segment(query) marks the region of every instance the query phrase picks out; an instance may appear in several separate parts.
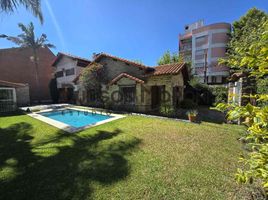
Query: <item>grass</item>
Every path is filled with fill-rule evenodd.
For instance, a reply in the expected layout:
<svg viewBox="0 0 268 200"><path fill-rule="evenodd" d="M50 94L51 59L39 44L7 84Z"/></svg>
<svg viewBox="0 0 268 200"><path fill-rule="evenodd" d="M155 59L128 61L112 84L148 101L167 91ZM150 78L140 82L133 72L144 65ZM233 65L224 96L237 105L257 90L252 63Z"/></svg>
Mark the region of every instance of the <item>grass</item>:
<svg viewBox="0 0 268 200"><path fill-rule="evenodd" d="M68 134L37 120L24 115L0 116L0 199L81 199L192 199L245 199L246 192L234 182L234 174L238 166L237 159L242 151L241 144L236 140L243 131L243 127L232 125L207 123L193 124L169 120L165 120L135 116L131 116L99 126L91 128L77 134Z"/></svg>

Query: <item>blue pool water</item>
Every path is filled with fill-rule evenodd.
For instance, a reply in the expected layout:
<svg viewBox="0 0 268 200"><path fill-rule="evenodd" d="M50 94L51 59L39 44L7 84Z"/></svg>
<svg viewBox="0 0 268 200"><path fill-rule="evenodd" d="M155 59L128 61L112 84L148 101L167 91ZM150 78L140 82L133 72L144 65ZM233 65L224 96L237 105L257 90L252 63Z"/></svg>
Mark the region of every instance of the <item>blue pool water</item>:
<svg viewBox="0 0 268 200"><path fill-rule="evenodd" d="M41 115L61 122L76 128L78 128L89 125L92 125L96 123L107 119L112 118L112 116L98 114L92 113L89 111L81 111L70 109L65 109L67 110L57 111L53 111L49 112L39 113Z"/></svg>

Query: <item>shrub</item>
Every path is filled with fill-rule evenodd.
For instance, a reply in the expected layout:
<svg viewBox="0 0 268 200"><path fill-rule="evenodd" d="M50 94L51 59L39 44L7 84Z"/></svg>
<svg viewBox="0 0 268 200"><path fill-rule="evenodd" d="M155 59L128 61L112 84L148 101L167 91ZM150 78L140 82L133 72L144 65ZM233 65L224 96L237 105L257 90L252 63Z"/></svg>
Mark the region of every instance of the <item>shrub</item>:
<svg viewBox="0 0 268 200"><path fill-rule="evenodd" d="M265 77L265 78L257 80L257 93L260 94L268 94L268 77Z"/></svg>
<svg viewBox="0 0 268 200"><path fill-rule="evenodd" d="M227 103L228 97L228 89L226 87L220 86L216 86L218 87L213 87L212 89L212 93L214 97L214 105L216 105L220 103Z"/></svg>
<svg viewBox="0 0 268 200"><path fill-rule="evenodd" d="M198 79L197 78L193 78L189 83L191 87L192 87L196 94L196 100L199 106L200 105L212 105L213 101L213 96L211 87L204 83L200 83Z"/></svg>
<svg viewBox="0 0 268 200"><path fill-rule="evenodd" d="M174 107L172 105L164 104L160 106L160 113L165 116L173 116L175 113Z"/></svg>
<svg viewBox="0 0 268 200"><path fill-rule="evenodd" d="M258 79L257 82L257 93L260 94L268 94L268 77L264 77L263 79ZM261 101L257 101L257 105L260 106L268 106L268 102Z"/></svg>
<svg viewBox="0 0 268 200"><path fill-rule="evenodd" d="M237 105L221 103L217 105L218 110L228 111L227 116L229 120L237 120L241 119L247 127L247 132L245 132L245 138L249 148L248 154L240 159L244 164L243 168L238 170L236 176L236 180L241 183L247 183L260 182L266 195L268 194L268 122L268 106L256 106L249 103L245 106L241 106ZM224 63L228 66L235 66L241 68L241 70L249 72L249 76L257 80L266 78L268 74L267 66L268 50L267 46L268 42L268 15L264 13L266 17L262 20L256 19L252 22L259 22L257 23L246 23L256 25L256 27L246 27L241 23L246 21L244 16L242 22L236 22L240 25L238 26L243 28L243 32L248 34L241 37L241 41L234 41L230 44L234 45L232 51L228 51L228 56ZM256 95L251 95L258 102L268 103L268 94L262 92ZM251 19L255 15L256 9L252 9L247 14L248 19ZM237 39L235 36L233 40Z"/></svg>

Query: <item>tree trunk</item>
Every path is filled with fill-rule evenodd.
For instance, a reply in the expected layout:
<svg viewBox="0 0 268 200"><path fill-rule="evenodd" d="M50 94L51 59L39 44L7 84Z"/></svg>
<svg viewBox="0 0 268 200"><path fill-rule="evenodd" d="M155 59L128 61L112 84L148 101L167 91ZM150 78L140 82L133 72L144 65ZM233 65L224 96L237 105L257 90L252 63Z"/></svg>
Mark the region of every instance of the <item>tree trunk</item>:
<svg viewBox="0 0 268 200"><path fill-rule="evenodd" d="M40 82L39 78L38 65L37 50L38 49L33 49L34 58L35 70L35 77L38 91L37 96L38 103L40 103L40 95L39 95L41 91L40 90Z"/></svg>

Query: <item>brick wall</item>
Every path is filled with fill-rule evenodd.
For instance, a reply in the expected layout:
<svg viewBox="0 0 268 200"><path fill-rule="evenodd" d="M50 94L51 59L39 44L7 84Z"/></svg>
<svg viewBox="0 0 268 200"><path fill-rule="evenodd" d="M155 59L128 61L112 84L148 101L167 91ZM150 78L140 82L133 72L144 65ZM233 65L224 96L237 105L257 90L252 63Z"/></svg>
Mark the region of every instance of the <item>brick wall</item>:
<svg viewBox="0 0 268 200"><path fill-rule="evenodd" d="M25 106L30 104L30 97L29 90L29 86L23 86L25 87L20 87L16 88L16 92L17 104L19 106Z"/></svg>
<svg viewBox="0 0 268 200"><path fill-rule="evenodd" d="M40 84L40 88L37 87L35 76L35 66L31 59L32 53L31 49L27 48L11 48L9 49L4 49L0 50L0 80L21 83L25 83L29 84L30 98L31 102L37 101L39 98L43 101L47 101L51 100L48 86L49 82L52 77L53 69L51 66L52 63L55 58L54 54L47 48L42 48L38 50L38 56L39 68L38 68Z"/></svg>

